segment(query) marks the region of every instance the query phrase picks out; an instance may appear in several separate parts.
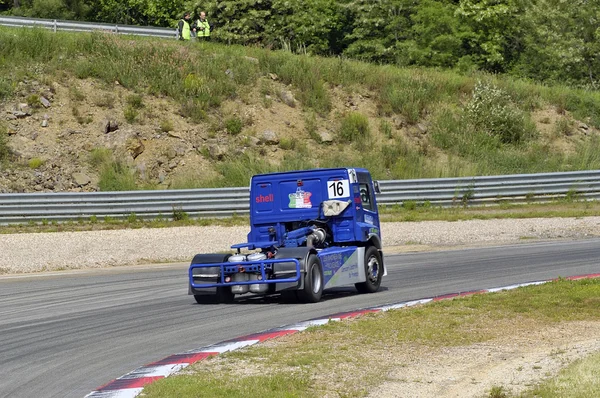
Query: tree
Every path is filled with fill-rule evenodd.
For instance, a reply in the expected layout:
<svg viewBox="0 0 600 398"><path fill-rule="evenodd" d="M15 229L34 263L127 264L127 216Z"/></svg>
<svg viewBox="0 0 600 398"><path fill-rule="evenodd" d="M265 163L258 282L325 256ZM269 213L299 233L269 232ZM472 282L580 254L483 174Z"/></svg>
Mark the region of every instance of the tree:
<svg viewBox="0 0 600 398"><path fill-rule="evenodd" d="M460 0L456 14L461 17L462 23L469 27L471 33L467 40L467 51L482 69L495 72L505 72L517 60L522 49L524 31L523 26L523 17L526 2L522 0Z"/></svg>
<svg viewBox="0 0 600 398"><path fill-rule="evenodd" d="M598 1L586 0L576 0L568 2L557 0L537 0L528 9L524 19L528 22L527 36L525 34L525 48L519 62L513 69L513 73L523 76L530 77L540 80L547 80L580 85L588 85L597 89L600 72L600 10L598 6Z"/></svg>
<svg viewBox="0 0 600 398"><path fill-rule="evenodd" d="M412 25L411 16L415 13L418 6L418 0L353 0L345 5L351 17L351 32L348 36L349 44L344 54L351 57L370 61L387 62L396 62L397 48L400 43L410 37L410 30Z"/></svg>
<svg viewBox="0 0 600 398"><path fill-rule="evenodd" d="M288 48L292 50L300 50L317 54L328 54L335 53L340 46L341 35L340 31L343 27L343 15L337 2L325 0L273 0L271 14L265 29L265 44L269 46Z"/></svg>
<svg viewBox="0 0 600 398"><path fill-rule="evenodd" d="M207 7L208 14L217 28L216 32L216 36L221 40L228 43L245 44L262 43L267 23L271 15L272 0L227 0L214 3Z"/></svg>
<svg viewBox="0 0 600 398"><path fill-rule="evenodd" d="M407 65L412 64L439 67L454 67L460 58L466 55L465 40L469 38L470 31L467 26L461 25L456 13L457 6L451 2L428 0L424 0L411 16L410 36L405 42L400 44L400 54L398 58L398 63Z"/></svg>

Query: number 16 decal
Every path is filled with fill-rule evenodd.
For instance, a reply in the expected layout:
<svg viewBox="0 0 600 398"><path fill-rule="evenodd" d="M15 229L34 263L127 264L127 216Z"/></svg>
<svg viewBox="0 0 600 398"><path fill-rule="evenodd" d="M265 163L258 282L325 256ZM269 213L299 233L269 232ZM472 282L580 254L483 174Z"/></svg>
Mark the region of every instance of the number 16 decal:
<svg viewBox="0 0 600 398"><path fill-rule="evenodd" d="M329 199L337 198L350 197L349 180L339 180L337 181L328 181L328 193Z"/></svg>

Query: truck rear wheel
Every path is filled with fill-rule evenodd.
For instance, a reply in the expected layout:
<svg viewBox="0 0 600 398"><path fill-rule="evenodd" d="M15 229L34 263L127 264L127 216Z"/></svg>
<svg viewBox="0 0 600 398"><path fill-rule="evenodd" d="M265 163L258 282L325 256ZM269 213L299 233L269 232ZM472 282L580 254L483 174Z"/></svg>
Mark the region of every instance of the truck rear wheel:
<svg viewBox="0 0 600 398"><path fill-rule="evenodd" d="M365 252L365 268L366 280L367 281L355 284L356 289L361 293L374 293L379 289L383 273L383 265L380 253L375 246L369 246Z"/></svg>
<svg viewBox="0 0 600 398"><path fill-rule="evenodd" d="M310 254L307 260L306 272L304 278L304 288L298 291L298 297L301 301L309 303L315 303L321 300L323 289L323 275L322 268L319 258L314 254Z"/></svg>

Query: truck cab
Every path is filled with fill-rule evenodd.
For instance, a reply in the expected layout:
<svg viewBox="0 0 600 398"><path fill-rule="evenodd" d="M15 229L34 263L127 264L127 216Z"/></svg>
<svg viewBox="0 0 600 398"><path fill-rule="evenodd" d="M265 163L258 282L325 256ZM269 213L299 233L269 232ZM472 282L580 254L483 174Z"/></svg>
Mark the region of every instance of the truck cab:
<svg viewBox="0 0 600 398"><path fill-rule="evenodd" d="M198 254L193 258L189 271L189 290L198 302L203 302L207 293L219 301L232 301L235 295L248 293L267 294L280 292L284 295L306 302L319 302L324 289L354 284L360 292L374 292L378 290L385 271L378 210L375 194L379 185L373 181L368 170L359 168L331 168L272 173L253 176L250 183L250 229L246 242L233 245L234 254Z"/></svg>

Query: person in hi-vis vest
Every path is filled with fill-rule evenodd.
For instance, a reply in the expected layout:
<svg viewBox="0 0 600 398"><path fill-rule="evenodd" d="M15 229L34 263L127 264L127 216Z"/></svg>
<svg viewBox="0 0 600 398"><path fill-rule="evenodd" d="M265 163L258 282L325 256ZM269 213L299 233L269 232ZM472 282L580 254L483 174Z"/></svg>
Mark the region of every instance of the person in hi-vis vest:
<svg viewBox="0 0 600 398"><path fill-rule="evenodd" d="M196 36L198 40L209 40L210 38L211 27L206 17L206 12L202 11L199 18L196 22L193 27L195 32L196 32Z"/></svg>
<svg viewBox="0 0 600 398"><path fill-rule="evenodd" d="M188 12L186 12L181 20L179 21L178 26L178 39L181 40L191 40L191 31L190 20L191 14Z"/></svg>

